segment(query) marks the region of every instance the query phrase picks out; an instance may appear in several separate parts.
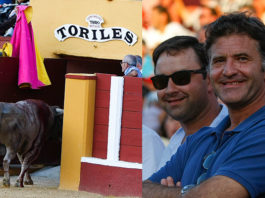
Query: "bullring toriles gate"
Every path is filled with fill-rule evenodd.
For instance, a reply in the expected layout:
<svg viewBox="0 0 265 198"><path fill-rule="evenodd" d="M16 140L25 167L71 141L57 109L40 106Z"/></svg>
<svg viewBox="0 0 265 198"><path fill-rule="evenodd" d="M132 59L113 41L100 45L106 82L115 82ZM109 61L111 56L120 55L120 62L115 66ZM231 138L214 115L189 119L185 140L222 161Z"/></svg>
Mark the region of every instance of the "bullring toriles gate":
<svg viewBox="0 0 265 198"><path fill-rule="evenodd" d="M125 196L141 196L142 163L142 79L133 77L120 77L108 74L98 74L94 75L88 74L67 74L66 78L64 118L61 168L60 189L83 190L90 192L99 193L104 195Z"/></svg>

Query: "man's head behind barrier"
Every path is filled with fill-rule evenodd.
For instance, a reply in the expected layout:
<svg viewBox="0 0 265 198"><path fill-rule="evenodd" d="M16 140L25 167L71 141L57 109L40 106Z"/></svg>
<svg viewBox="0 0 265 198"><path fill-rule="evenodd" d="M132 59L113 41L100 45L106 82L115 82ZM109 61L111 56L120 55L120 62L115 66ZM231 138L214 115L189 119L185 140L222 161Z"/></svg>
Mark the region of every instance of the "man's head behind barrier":
<svg viewBox="0 0 265 198"><path fill-rule="evenodd" d="M209 25L206 31L206 39L205 46L207 53L210 57L211 55L209 50L214 43L215 43L217 39L223 36L226 36L234 34L239 34L246 35L255 40L259 43L259 49L258 49L262 57L263 61L263 70L265 70L265 26L258 18L254 17L247 16L246 13L234 13L222 16L214 22Z"/></svg>
<svg viewBox="0 0 265 198"><path fill-rule="evenodd" d="M133 55L126 55L123 60L122 62L127 63L131 66L136 66L137 60L135 56Z"/></svg>

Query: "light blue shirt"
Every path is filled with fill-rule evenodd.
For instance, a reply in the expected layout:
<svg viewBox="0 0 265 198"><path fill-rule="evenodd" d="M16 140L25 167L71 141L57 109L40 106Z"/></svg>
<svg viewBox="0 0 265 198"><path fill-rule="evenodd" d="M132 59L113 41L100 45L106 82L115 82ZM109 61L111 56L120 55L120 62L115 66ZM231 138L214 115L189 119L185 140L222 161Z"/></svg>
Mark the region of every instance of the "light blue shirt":
<svg viewBox="0 0 265 198"><path fill-rule="evenodd" d="M179 128L174 134L171 138L167 147L164 149L161 160L157 169L158 170L165 165L167 161L169 161L173 154L174 155L176 153L185 135L185 130L184 132L183 128ZM222 108L220 112L216 118L213 121L210 126L210 127L214 127L218 125L228 114L228 110L226 106L222 104L221 103Z"/></svg>
<svg viewBox="0 0 265 198"><path fill-rule="evenodd" d="M128 75L130 72L134 70L137 71L137 77L142 77L142 73L141 72L137 67L133 66L129 66L124 72L125 75Z"/></svg>
<svg viewBox="0 0 265 198"><path fill-rule="evenodd" d="M144 125L143 124L142 131L142 146L143 144L142 151L142 161L143 165L142 174L142 179L145 180L151 176L156 170L161 158L161 156L165 147L160 137L155 131L148 127Z"/></svg>

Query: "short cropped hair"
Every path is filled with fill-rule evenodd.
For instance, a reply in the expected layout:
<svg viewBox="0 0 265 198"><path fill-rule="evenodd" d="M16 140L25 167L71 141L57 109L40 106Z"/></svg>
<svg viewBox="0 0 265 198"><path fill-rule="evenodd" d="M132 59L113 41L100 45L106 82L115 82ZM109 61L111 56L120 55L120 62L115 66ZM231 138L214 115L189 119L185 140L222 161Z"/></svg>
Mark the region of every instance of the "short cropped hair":
<svg viewBox="0 0 265 198"><path fill-rule="evenodd" d="M265 63L264 65L265 59L265 25L258 18L249 16L244 12L242 13L235 12L237 13L233 13L226 15L224 15L219 18L214 22L208 25L207 29L206 30L206 39L205 46L207 53L210 58L209 50L214 43L215 43L218 38L234 34L239 34L246 35L253 39L257 41L259 45L259 51L263 60L263 64L262 65L264 71L265 69Z"/></svg>
<svg viewBox="0 0 265 198"><path fill-rule="evenodd" d="M208 64L208 59L202 43L199 42L197 38L190 36L175 36L163 42L159 45L156 48L153 53L153 60L155 68L156 68L157 62L160 55L165 52L170 55L174 55L174 53L184 50L189 49L187 48L192 48L197 56L197 57L202 70L203 68L205 71Z"/></svg>

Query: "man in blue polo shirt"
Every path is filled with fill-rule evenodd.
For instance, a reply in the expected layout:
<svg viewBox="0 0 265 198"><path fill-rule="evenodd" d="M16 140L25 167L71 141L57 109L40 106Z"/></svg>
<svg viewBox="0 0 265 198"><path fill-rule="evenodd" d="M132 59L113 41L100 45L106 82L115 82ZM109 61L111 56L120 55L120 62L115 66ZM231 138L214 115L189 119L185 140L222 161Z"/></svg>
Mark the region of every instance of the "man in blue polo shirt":
<svg viewBox="0 0 265 198"><path fill-rule="evenodd" d="M231 197L235 198L260 197L265 196L265 78L265 25L256 18L247 16L243 13L235 13L221 17L207 28L206 35L206 47L209 57L209 72L211 81L216 92L220 99L228 106L229 112L229 117L227 117L215 128L206 127L201 129L196 133L188 137L185 143L180 147L176 153L167 164L149 178L143 185L143 197L182 197L210 198L214 197L223 198ZM174 186L179 180L181 183L181 188ZM169 186L163 186L159 184L164 179L163 183Z"/></svg>
<svg viewBox="0 0 265 198"><path fill-rule="evenodd" d="M143 141L143 175L146 176L146 171L150 174L143 178L145 180L151 176L151 175L165 165L166 162L170 160L171 156L175 154L179 146L185 142L186 137L196 132L201 128L205 126L216 126L228 115L227 108L223 105L219 104L213 89L210 83L206 68L208 64L207 56L203 44L198 41L195 37L187 36L175 36L161 43L153 52L153 60L155 68L155 76L151 78L154 86L157 90L157 96L159 101L159 105L175 120L179 121L181 126L173 135L170 139L169 143L165 149L160 154L154 155L154 160L152 163L151 157L154 149L150 149L150 140ZM145 159L149 159L150 164L146 165Z"/></svg>

